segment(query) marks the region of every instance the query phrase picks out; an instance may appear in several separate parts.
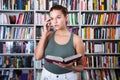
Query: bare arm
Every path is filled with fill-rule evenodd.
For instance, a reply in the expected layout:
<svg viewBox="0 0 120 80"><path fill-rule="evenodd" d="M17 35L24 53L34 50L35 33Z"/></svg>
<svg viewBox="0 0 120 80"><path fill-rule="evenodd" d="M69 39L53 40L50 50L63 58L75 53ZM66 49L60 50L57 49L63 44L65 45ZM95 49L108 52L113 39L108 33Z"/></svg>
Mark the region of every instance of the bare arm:
<svg viewBox="0 0 120 80"><path fill-rule="evenodd" d="M76 50L77 55L78 54L82 54L83 55L81 59L78 61L77 60L77 65L76 66L72 66L71 70L80 72L84 70L84 58L85 48L82 40L79 36L75 35L74 40L74 46Z"/></svg>
<svg viewBox="0 0 120 80"><path fill-rule="evenodd" d="M42 58L44 54L44 50L47 43L47 34L43 36L42 35L39 41L37 46L36 47L34 51L35 55L35 58L38 60Z"/></svg>
<svg viewBox="0 0 120 80"><path fill-rule="evenodd" d="M49 19L45 21L44 26L44 31L42 31L42 34L37 46L36 47L34 51L35 55L35 57L38 61L39 60L43 58L45 48L49 39L50 33L51 35L50 26L48 25L48 21L50 21L50 19Z"/></svg>

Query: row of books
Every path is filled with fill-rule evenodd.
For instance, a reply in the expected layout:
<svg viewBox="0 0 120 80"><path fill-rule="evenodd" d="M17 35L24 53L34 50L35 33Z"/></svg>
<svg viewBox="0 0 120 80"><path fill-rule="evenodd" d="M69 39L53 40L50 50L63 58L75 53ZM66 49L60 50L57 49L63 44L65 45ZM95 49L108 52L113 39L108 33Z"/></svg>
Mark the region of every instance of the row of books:
<svg viewBox="0 0 120 80"><path fill-rule="evenodd" d="M68 10L78 10L79 8L79 0L35 0L35 5L36 3L35 8L37 10L49 10L52 6L56 5L60 4L58 5L63 5L63 6L68 8Z"/></svg>
<svg viewBox="0 0 120 80"><path fill-rule="evenodd" d="M79 24L78 19L78 17L79 13L69 13L68 16L68 25L75 25ZM35 23L38 24L44 24L44 21L49 18L49 13L37 13L35 17L37 18L35 19L37 19Z"/></svg>
<svg viewBox="0 0 120 80"><path fill-rule="evenodd" d="M36 80L40 80L41 78L41 70L36 70Z"/></svg>
<svg viewBox="0 0 120 80"><path fill-rule="evenodd" d="M40 39L42 33L41 33L43 29L43 26L37 26L36 29L36 39ZM54 31L54 29L51 25L50 30L50 31Z"/></svg>
<svg viewBox="0 0 120 80"><path fill-rule="evenodd" d="M120 39L120 27L85 27L81 26L84 27L80 29L82 30L81 35L82 39Z"/></svg>
<svg viewBox="0 0 120 80"><path fill-rule="evenodd" d="M0 26L0 39L34 39L34 28L32 27L19 27L5 26Z"/></svg>
<svg viewBox="0 0 120 80"><path fill-rule="evenodd" d="M85 67L98 68L113 68L120 67L120 56L85 56L84 59L84 65Z"/></svg>
<svg viewBox="0 0 120 80"><path fill-rule="evenodd" d="M99 54L104 53L108 53L112 54L116 53L120 53L120 41L115 41L117 42L113 41L115 42L106 42L102 41L104 42L100 41L99 42L97 41L98 42L92 41L94 42L90 41L85 41L84 43L85 47L85 51L87 54L92 53L98 53Z"/></svg>
<svg viewBox="0 0 120 80"><path fill-rule="evenodd" d="M33 68L34 65L33 61L33 57L31 56L0 56L0 68Z"/></svg>
<svg viewBox="0 0 120 80"><path fill-rule="evenodd" d="M49 13L36 13L35 16L36 20L35 23L38 24L44 24L44 21L49 18Z"/></svg>
<svg viewBox="0 0 120 80"><path fill-rule="evenodd" d="M120 0L80 0L80 10L120 10L120 5L117 4L120 4Z"/></svg>
<svg viewBox="0 0 120 80"><path fill-rule="evenodd" d="M120 13L114 13L110 12L112 13L82 13L81 18L82 18L81 21L82 19L82 24L86 24L97 25L106 25L104 24L109 25L116 25L120 24Z"/></svg>
<svg viewBox="0 0 120 80"><path fill-rule="evenodd" d="M24 12L22 13L1 13L0 16L0 20L1 18L0 24L34 24L34 16L33 12Z"/></svg>
<svg viewBox="0 0 120 80"><path fill-rule="evenodd" d="M82 79L80 80L120 80L120 70L84 70L81 75L81 77Z"/></svg>
<svg viewBox="0 0 120 80"><path fill-rule="evenodd" d="M78 26L74 27L75 26L70 27L69 25L68 29L69 27L69 31L75 34L80 35L79 31L79 27Z"/></svg>
<svg viewBox="0 0 120 80"><path fill-rule="evenodd" d="M19 53L23 53L27 54L34 53L34 42L32 41L8 41L4 42L0 42L0 53L6 54Z"/></svg>
<svg viewBox="0 0 120 80"><path fill-rule="evenodd" d="M1 71L0 72L0 79L3 80L34 80L34 71L32 70L25 71L27 70L24 71L20 70L3 70Z"/></svg>
<svg viewBox="0 0 120 80"><path fill-rule="evenodd" d="M77 26L69 26L68 29L69 31L74 33L78 35L80 34L79 31L79 27ZM36 27L36 39L40 39L42 29L44 28L42 27ZM51 29L52 31L52 28Z"/></svg>
<svg viewBox="0 0 120 80"><path fill-rule="evenodd" d="M0 9L3 10L33 10L34 8L34 0L0 0L1 4L0 2Z"/></svg>

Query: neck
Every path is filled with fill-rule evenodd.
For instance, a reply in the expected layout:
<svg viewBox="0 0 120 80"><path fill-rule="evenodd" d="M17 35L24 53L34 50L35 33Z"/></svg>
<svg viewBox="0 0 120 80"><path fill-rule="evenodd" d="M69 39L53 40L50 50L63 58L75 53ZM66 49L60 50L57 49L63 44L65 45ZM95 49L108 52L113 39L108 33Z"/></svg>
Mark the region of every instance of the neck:
<svg viewBox="0 0 120 80"><path fill-rule="evenodd" d="M65 35L71 32L68 31L68 29L63 29L61 30L57 30L56 33L60 35Z"/></svg>

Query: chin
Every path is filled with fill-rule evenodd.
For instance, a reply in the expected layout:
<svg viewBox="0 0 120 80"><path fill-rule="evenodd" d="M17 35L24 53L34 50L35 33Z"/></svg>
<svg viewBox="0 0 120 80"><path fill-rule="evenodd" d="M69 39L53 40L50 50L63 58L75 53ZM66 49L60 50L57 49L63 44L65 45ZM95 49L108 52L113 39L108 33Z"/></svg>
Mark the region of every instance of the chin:
<svg viewBox="0 0 120 80"><path fill-rule="evenodd" d="M55 30L59 30L61 28L58 27L54 27Z"/></svg>
<svg viewBox="0 0 120 80"><path fill-rule="evenodd" d="M60 29L54 28L56 31Z"/></svg>

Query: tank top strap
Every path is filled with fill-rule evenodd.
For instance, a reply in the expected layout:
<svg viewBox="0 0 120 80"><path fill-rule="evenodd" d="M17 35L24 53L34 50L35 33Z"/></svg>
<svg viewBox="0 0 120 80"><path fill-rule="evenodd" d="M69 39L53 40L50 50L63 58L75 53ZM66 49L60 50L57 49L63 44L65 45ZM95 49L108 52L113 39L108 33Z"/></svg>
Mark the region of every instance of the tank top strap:
<svg viewBox="0 0 120 80"><path fill-rule="evenodd" d="M70 44L71 42L73 46L73 35L74 35L71 31L70 42Z"/></svg>
<svg viewBox="0 0 120 80"><path fill-rule="evenodd" d="M50 39L54 39L55 31L51 34Z"/></svg>

